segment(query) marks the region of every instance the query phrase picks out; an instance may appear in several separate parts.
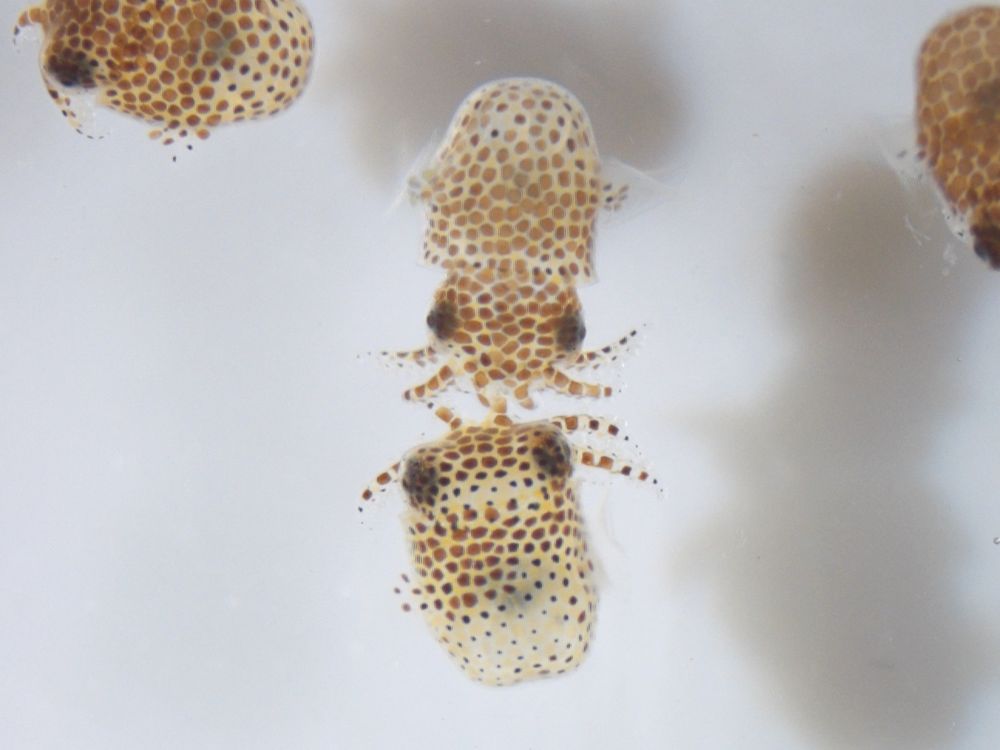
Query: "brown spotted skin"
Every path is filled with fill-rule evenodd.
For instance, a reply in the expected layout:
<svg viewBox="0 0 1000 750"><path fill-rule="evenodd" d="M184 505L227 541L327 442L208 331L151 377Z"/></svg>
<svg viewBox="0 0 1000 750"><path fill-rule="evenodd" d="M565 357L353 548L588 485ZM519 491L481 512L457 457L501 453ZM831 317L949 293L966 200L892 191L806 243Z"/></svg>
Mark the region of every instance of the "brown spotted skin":
<svg viewBox="0 0 1000 750"><path fill-rule="evenodd" d="M588 650L598 600L573 475L575 466L590 467L655 485L658 481L638 465L589 444L589 436L626 448L630 444L617 425L603 418L585 415L556 416L540 422L514 423L507 415L492 411L481 425L465 425L445 406L435 412L451 429L441 440L418 447L376 477L361 495L360 513L392 484L401 483L407 503L403 518L409 538L413 572L395 592L406 597L403 610L420 609L440 643L470 678L500 686L563 673L578 666Z"/></svg>
<svg viewBox="0 0 1000 750"><path fill-rule="evenodd" d="M50 0L23 11L14 31L37 24L42 30L41 69L50 95L76 130L82 128L76 108L82 94L93 94L98 104L139 118L156 126L150 135L168 144L193 136L205 139L213 126L268 116L288 107L300 94L308 78L313 52L313 31L307 14L294 0Z"/></svg>
<svg viewBox="0 0 1000 750"><path fill-rule="evenodd" d="M589 120L580 102L570 92L554 83L538 79L505 79L488 84L470 94L459 108L436 155L425 169L411 181L411 193L424 204L428 219L423 248L425 263L450 269L481 268L488 264L523 272L537 272L579 285L593 281L592 253L597 212L604 205L616 209L624 193L602 183L599 156Z"/></svg>
<svg viewBox="0 0 1000 750"><path fill-rule="evenodd" d="M409 593L440 643L467 676L487 684L502 685L563 673L579 666L588 648L595 616L597 596L572 475L572 450L559 428L548 422L460 427L437 442L417 448L403 459L401 481L409 504L403 518L410 542L414 578Z"/></svg>
<svg viewBox="0 0 1000 750"><path fill-rule="evenodd" d="M575 287L543 273L519 273L490 266L478 270L453 268L437 291L426 321L431 334L429 347L419 353L402 353L388 356L432 361L440 365L433 377L403 393L406 400L427 400L456 380L471 383L483 404L495 408L510 395L526 408L533 408L532 390L547 387L571 396L604 397L613 393L609 386L579 381L564 372L564 368L587 366L600 359L614 360L608 353L627 344L631 336L601 351L582 351L582 345L586 332L581 305Z"/></svg>
<svg viewBox="0 0 1000 750"><path fill-rule="evenodd" d="M1000 269L1000 7L976 7L961 12L947 19L933 29L924 42L919 56L917 114L920 148L949 202L968 219L977 253L995 269Z"/></svg>

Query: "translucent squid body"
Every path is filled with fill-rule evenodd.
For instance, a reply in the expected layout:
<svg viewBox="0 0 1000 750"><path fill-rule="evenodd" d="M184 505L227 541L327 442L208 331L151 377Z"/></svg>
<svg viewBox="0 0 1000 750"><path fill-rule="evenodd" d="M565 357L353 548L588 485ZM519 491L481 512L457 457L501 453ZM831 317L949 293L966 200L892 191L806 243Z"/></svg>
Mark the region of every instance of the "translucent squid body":
<svg viewBox="0 0 1000 750"><path fill-rule="evenodd" d="M403 609L419 608L441 645L471 679L502 686L565 672L578 667L587 652L596 615L597 593L572 471L577 463L648 481L650 476L613 456L567 440L570 433L586 432L605 439L619 436L618 427L597 417L575 416L518 424L495 412L481 425L464 425L445 409L437 411L453 428L443 439L414 449L374 481L362 497L367 503L388 486L399 480L407 500L404 522L410 542L413 577L405 576L407 602Z"/></svg>
<svg viewBox="0 0 1000 750"><path fill-rule="evenodd" d="M597 211L603 206L615 209L625 197L626 190L603 180L600 160L587 114L575 96L556 84L538 79L506 79L487 84L470 94L457 111L442 143L429 165L411 179L410 194L424 204L428 220L423 244L424 262L448 269L493 267L520 272L539 272L579 286L594 280L592 257Z"/></svg>
<svg viewBox="0 0 1000 750"><path fill-rule="evenodd" d="M1000 269L1000 7L978 7L963 11L947 19L933 29L924 42L919 56L917 115L920 148L939 185L954 208L965 216L970 226L976 253L996 269Z"/></svg>
<svg viewBox="0 0 1000 750"><path fill-rule="evenodd" d="M469 380L483 404L502 412L507 395L512 395L523 407L532 408L531 389L544 386L569 395L595 397L610 396L612 387L577 380L566 371L612 362L627 351L636 334L634 330L614 343L597 350L581 349L586 332L580 302L574 287L539 272L518 272L487 266L480 269L452 269L437 291L426 321L430 332L430 345L412 352L384 353L385 357L398 362L435 363L439 365L428 380L403 392L406 400L426 400L457 380Z"/></svg>
<svg viewBox="0 0 1000 750"><path fill-rule="evenodd" d="M47 0L22 12L14 34L34 24L42 28L41 70L48 92L73 127L84 132L78 108L85 96L93 96L95 103L139 118L156 126L149 135L169 144L192 135L206 139L211 128L221 124L268 116L288 107L299 96L308 77L313 53L313 30L305 11L293 0Z"/></svg>

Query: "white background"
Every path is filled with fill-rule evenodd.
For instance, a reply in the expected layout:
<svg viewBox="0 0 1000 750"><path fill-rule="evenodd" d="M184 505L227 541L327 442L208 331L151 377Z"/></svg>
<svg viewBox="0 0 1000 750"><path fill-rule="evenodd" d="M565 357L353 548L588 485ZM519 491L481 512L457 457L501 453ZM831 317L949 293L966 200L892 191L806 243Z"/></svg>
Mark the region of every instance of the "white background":
<svg viewBox="0 0 1000 750"><path fill-rule="evenodd" d="M101 113L104 140L84 140L65 125L41 86L33 47L0 51L0 742L2 748L995 748L1000 734L1000 502L1000 354L1000 277L953 240L927 184L903 186L880 153L912 112L914 60L921 38L955 3L947 0L551 3L516 0L310 2L319 42L315 73L304 98L282 117L223 129L175 162L135 121ZM401 613L390 588L407 564L395 490L360 522L356 498L367 481L409 447L443 432L432 416L398 396L418 374L396 376L359 353L420 345L437 271L418 267L420 215L406 205L388 212L405 168L477 83L514 73L552 77L578 94L590 112L602 152L659 175L669 190L650 209L600 228L597 284L582 291L592 345L643 322L644 344L619 376L626 391L603 405L545 397L541 413L594 411L622 419L667 487L664 498L638 485L584 474L584 503L604 577L598 632L585 666L568 677L497 690L466 681L415 617ZM2 0L2 22L13 24L20 2Z"/></svg>

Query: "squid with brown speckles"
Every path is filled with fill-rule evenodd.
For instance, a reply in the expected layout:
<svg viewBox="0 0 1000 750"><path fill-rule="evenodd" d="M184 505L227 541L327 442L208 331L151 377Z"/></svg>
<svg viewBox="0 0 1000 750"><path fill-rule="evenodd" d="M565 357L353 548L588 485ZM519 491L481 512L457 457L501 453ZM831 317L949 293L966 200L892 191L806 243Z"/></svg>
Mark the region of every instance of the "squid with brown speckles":
<svg viewBox="0 0 1000 750"><path fill-rule="evenodd" d="M527 423L516 423L493 411L482 424L464 424L445 408L436 413L450 425L450 431L437 441L415 448L373 481L362 497L366 504L393 483L401 483L407 505L403 520L409 539L413 578L405 574L397 592L405 597L404 610L419 609L444 650L471 679L498 686L565 673L579 666L588 650L597 613L597 589L573 473L578 464L654 483L656 479L627 461L582 442L571 442L568 436L581 433L603 440L623 441L618 426L599 417L565 416Z"/></svg>
<svg viewBox="0 0 1000 750"><path fill-rule="evenodd" d="M918 64L917 122L920 151L932 170L938 184L954 209L964 216L970 227L976 253L996 269L1000 269L1000 7L977 7L962 11L944 20L930 32L921 49Z"/></svg>
<svg viewBox="0 0 1000 750"><path fill-rule="evenodd" d="M435 364L431 378L403 393L407 400L430 400L455 381L468 380L490 413L481 424L465 424L444 406L435 412L451 426L444 438L416 448L374 480L362 496L366 503L397 481L402 487L413 572L396 591L406 597L405 610L419 608L438 640L462 670L475 680L500 686L563 673L578 667L589 648L597 606L597 591L573 473L576 466L588 466L655 483L647 472L592 443L616 439L615 450L626 444L616 425L596 416L564 416L517 424L506 413L508 395L524 408L534 408L533 391L542 387L581 397L611 396L611 387L575 379L576 370L615 361L631 347L635 331L600 349L583 350L585 328L577 286L594 281L592 255L598 211L618 208L627 191L604 177L587 114L574 96L560 86L536 79L507 79L480 86L463 102L434 158L410 181L411 196L425 208L424 261L448 272L427 314L430 344L410 352L382 353L396 363Z"/></svg>
<svg viewBox="0 0 1000 750"><path fill-rule="evenodd" d="M206 139L211 128L226 123L269 116L289 106L300 95L310 72L314 43L311 23L303 8L292 0L48 0L21 13L14 35L33 25L42 29L41 70L47 90L71 125L82 133L84 128L78 107L90 96L95 103L136 117L156 126L149 134L167 144L192 136Z"/></svg>
<svg viewBox="0 0 1000 750"><path fill-rule="evenodd" d="M475 90L461 103L433 159L410 179L411 196L423 205L427 219L423 244L423 262L449 271L426 320L432 336L428 346L410 352L382 353L393 361L437 365L428 379L404 392L406 400L426 400L456 381L469 381L483 404L501 412L509 395L525 408L533 408L532 390L542 387L575 396L599 397L612 395L611 386L579 380L573 370L616 361L632 344L636 330L599 349L582 350L585 327L577 287L594 281L592 256L599 210L616 211L628 193L627 186L606 178L588 116L576 97L560 85L539 79L517 78L494 81Z"/></svg>

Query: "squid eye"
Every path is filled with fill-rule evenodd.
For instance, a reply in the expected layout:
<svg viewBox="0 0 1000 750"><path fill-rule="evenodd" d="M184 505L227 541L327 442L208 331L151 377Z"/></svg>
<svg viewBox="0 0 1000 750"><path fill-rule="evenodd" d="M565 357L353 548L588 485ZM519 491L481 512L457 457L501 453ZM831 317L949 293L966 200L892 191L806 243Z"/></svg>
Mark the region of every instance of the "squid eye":
<svg viewBox="0 0 1000 750"><path fill-rule="evenodd" d="M94 59L89 59L83 51L75 51L64 48L57 54L50 55L45 62L44 69L61 85L68 88L92 89L97 85L94 76L93 69L98 66L98 61Z"/></svg>
<svg viewBox="0 0 1000 750"><path fill-rule="evenodd" d="M994 269L1000 269L1000 237L982 237L977 233L977 238L974 244L974 250L977 256L982 260L986 262Z"/></svg>
<svg viewBox="0 0 1000 750"><path fill-rule="evenodd" d="M427 315L426 322L431 331L440 339L448 339L454 334L458 327L459 323L457 312L454 304L446 301L438 301Z"/></svg>
<svg viewBox="0 0 1000 750"><path fill-rule="evenodd" d="M439 492L438 477L438 472L431 456L415 456L407 460L401 482L403 488L414 507L433 508Z"/></svg>
<svg viewBox="0 0 1000 750"><path fill-rule="evenodd" d="M582 316L577 310L564 316L558 321L556 329L556 342L560 349L568 352L577 350L581 346L586 334L586 330Z"/></svg>
<svg viewBox="0 0 1000 750"><path fill-rule="evenodd" d="M554 477L565 478L570 476L572 472L572 452L567 440L560 433L552 432L541 438L537 444L532 447L531 452L542 478Z"/></svg>

